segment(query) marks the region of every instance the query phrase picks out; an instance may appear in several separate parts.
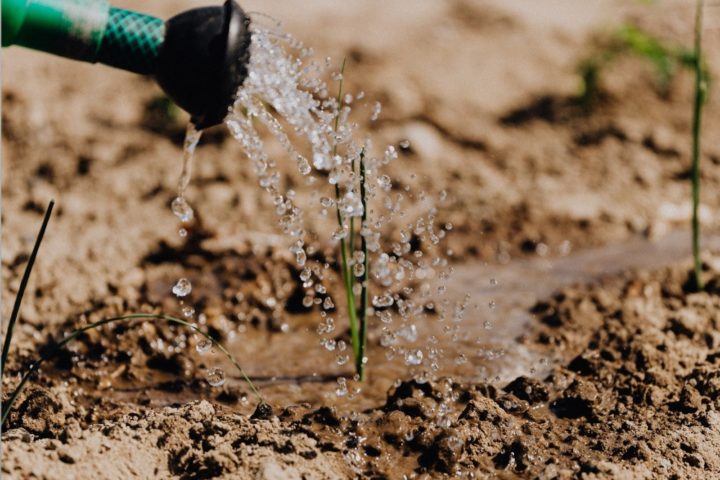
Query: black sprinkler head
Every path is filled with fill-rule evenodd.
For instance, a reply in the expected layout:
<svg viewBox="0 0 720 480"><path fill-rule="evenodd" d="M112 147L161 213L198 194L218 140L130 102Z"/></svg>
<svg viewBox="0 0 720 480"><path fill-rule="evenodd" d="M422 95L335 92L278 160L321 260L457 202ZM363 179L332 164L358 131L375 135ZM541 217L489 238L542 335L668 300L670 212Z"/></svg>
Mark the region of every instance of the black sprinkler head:
<svg viewBox="0 0 720 480"><path fill-rule="evenodd" d="M234 0L226 0L222 7L206 7L189 10L171 18L166 23L165 39L159 56L156 74L157 82L179 106L190 113L192 121L199 130L222 122L234 100L236 92L246 77L250 55L250 19Z"/></svg>

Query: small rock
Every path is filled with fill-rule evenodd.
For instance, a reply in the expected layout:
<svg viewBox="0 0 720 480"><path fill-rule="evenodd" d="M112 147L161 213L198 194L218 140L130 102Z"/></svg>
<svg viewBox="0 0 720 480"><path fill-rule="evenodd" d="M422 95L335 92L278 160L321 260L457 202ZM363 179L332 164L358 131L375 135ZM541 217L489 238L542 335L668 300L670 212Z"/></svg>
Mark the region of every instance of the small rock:
<svg viewBox="0 0 720 480"><path fill-rule="evenodd" d="M686 384L681 391L679 400L678 405L681 412L688 413L693 413L702 408L702 398L698 391L694 388Z"/></svg>
<svg viewBox="0 0 720 480"><path fill-rule="evenodd" d="M524 376L520 376L514 380L504 388L505 392L511 393L521 400L525 400L531 404L548 401L549 397L547 387L539 381Z"/></svg>
<svg viewBox="0 0 720 480"><path fill-rule="evenodd" d="M271 418L273 414L273 409L268 403L260 402L253 413L250 418L256 420L267 420Z"/></svg>

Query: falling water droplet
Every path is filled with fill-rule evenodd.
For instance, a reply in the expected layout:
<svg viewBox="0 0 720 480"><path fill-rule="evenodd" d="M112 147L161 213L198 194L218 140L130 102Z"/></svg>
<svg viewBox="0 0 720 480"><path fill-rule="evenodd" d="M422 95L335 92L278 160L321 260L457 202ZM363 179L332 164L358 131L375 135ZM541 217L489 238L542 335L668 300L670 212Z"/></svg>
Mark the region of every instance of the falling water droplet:
<svg viewBox="0 0 720 480"><path fill-rule="evenodd" d="M387 295L378 296L374 296L372 300L372 304L376 307L388 307L393 305L394 301L392 297L392 296L385 294Z"/></svg>
<svg viewBox="0 0 720 480"><path fill-rule="evenodd" d="M377 121L379 117L382 110L382 105L380 102L376 102L373 106L372 112L370 120L374 122L375 121Z"/></svg>
<svg viewBox="0 0 720 480"><path fill-rule="evenodd" d="M189 318L191 318L195 313L195 309L191 306L184 306L182 309L182 313L184 317Z"/></svg>
<svg viewBox="0 0 720 480"><path fill-rule="evenodd" d="M206 376L206 382L213 387L218 387L222 386L225 382L225 374L223 370L219 368L212 368L207 371Z"/></svg>
<svg viewBox="0 0 720 480"><path fill-rule="evenodd" d="M192 290L192 285L190 281L186 278L180 278L177 282L172 288L172 293L179 297L184 297L188 295Z"/></svg>
<svg viewBox="0 0 720 480"><path fill-rule="evenodd" d="M353 270L354 274L356 277L360 277L364 275L365 271L365 267L363 263L358 263L353 266Z"/></svg>
<svg viewBox="0 0 720 480"><path fill-rule="evenodd" d="M335 392L338 397L346 396L348 394L347 381L345 378L340 378L336 381L338 382L338 387L337 387Z"/></svg>
<svg viewBox="0 0 720 480"><path fill-rule="evenodd" d="M296 263L300 266L304 266L306 262L307 258L305 251L301 249L296 254Z"/></svg>
<svg viewBox="0 0 720 480"><path fill-rule="evenodd" d="M423 354L422 350L416 349L418 350L410 350L405 353L405 363L408 365L420 365L423 360Z"/></svg>
<svg viewBox="0 0 720 480"><path fill-rule="evenodd" d="M347 237L348 233L348 231L347 227L342 226L344 227L339 227L332 235L333 240L341 240Z"/></svg>
<svg viewBox="0 0 720 480"><path fill-rule="evenodd" d="M212 345L212 343L209 339L205 338L202 338L196 345L196 350L197 352L202 354L207 352L211 349Z"/></svg>
<svg viewBox="0 0 720 480"><path fill-rule="evenodd" d="M192 220L194 216L194 213L192 208L185 199L184 197L178 196L172 201L171 208L173 213L183 222L188 222Z"/></svg>

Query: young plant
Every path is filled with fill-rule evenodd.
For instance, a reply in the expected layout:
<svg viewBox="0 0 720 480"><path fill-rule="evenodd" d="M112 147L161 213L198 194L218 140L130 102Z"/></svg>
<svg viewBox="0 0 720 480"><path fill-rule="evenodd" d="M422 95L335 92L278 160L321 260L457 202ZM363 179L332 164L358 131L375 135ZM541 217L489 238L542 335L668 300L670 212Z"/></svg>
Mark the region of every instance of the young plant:
<svg viewBox="0 0 720 480"><path fill-rule="evenodd" d="M356 233L355 228L355 217L349 216L348 241L343 237L340 241L341 269L346 297L351 336L351 341L356 371L361 381L365 379L365 365L367 361L365 353L367 341L367 323L369 268L368 249L366 239L361 235L361 253L363 271L361 275L360 310L357 309L355 288L356 284L356 276L351 261L359 261L355 254ZM359 162L353 161L353 173L357 171L357 163L359 163L359 186L363 211L361 219L363 226L367 221L367 202L365 160L365 152L363 148L359 155ZM334 123L334 132L338 130L342 102L344 73L347 59L344 59L341 67L337 101L338 109ZM341 193L339 184L335 183L335 201L337 222L340 229L345 229L345 221L340 208ZM337 144L333 148L333 157L337 156Z"/></svg>
<svg viewBox="0 0 720 480"><path fill-rule="evenodd" d="M601 74L613 61L623 55L634 55L650 62L655 67L658 91L663 95L667 95L672 79L679 67L694 69L694 51L681 46L671 45L664 41L634 25L623 25L614 32L592 55L580 62L579 71L581 78L581 89L579 99L584 106L591 107L596 103L600 95L601 87Z"/></svg>
<svg viewBox="0 0 720 480"><path fill-rule="evenodd" d="M263 398L243 369L234 357L215 339L210 335L200 330L197 326L178 318L161 314L132 314L106 318L73 331L67 335L60 341L54 345L50 351L32 363L23 374L18 385L2 406L2 423L3 425L10 412L14 403L30 378L38 369L42 363L52 358L67 344L76 339L84 333L110 323L124 321L131 321L136 319L151 320L160 320L186 327L206 338L235 366L248 384L260 403L264 403Z"/></svg>
<svg viewBox="0 0 720 480"><path fill-rule="evenodd" d="M237 361L218 341L208 334L202 331L196 326L176 317L160 314L142 313L106 318L73 331L53 346L51 350L29 365L22 375L19 383L7 400L2 403L2 413L0 425L4 425L15 402L31 377L39 368L41 364L55 356L66 345L86 332L114 322L139 320L161 320L189 328L209 341L237 368L259 401L260 405L264 405L263 398L243 369ZM32 251L25 269L11 315L4 341L2 352L2 361L0 378L4 377L4 373L15 326L26 287L46 229L53 210L54 201L50 201Z"/></svg>
<svg viewBox="0 0 720 480"><path fill-rule="evenodd" d="M708 73L703 61L702 46L702 33L704 0L697 0L696 6L693 65L694 75L695 73L692 133L692 169L691 173L692 193L692 242L694 265L693 274L694 286L698 291L704 288L702 274L702 265L700 255L700 225L699 216L700 194L700 162L702 119L702 109L707 96L708 84Z"/></svg>
<svg viewBox="0 0 720 480"><path fill-rule="evenodd" d="M20 308L29 279L41 244L49 221L51 217L54 205L54 200L51 200L47 207L41 227L35 241L35 243L22 277L18 292L15 299L5 336L2 351L2 356L0 362L0 379L4 376L5 369L16 322L19 315Z"/></svg>

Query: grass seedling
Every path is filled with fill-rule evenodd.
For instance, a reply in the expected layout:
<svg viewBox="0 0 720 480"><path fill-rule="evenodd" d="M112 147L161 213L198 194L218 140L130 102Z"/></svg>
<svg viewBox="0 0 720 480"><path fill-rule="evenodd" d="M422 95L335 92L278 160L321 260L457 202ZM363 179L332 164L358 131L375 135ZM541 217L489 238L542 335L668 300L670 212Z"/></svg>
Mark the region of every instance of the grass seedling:
<svg viewBox="0 0 720 480"><path fill-rule="evenodd" d="M2 407L2 425L4 423L11 410L14 403L30 378L38 369L42 363L52 358L67 344L74 340L87 331L99 328L110 323L124 321L130 321L138 319L145 320L161 320L186 327L206 338L236 367L255 395L260 403L264 403L263 398L243 369L237 361L219 342L210 335L200 330L197 326L176 317L161 314L143 313L141 314L132 314L106 318L73 331L56 344L49 352L32 363L23 374L18 385Z"/></svg>
<svg viewBox="0 0 720 480"><path fill-rule="evenodd" d="M45 212L43 222L36 238L34 246L27 263L15 300L4 339L0 368L0 379L4 376L5 369L16 322L19 315L20 308L29 279L41 244L49 221L51 217L55 201L51 199Z"/></svg>
<svg viewBox="0 0 720 480"><path fill-rule="evenodd" d="M53 346L51 350L32 363L23 374L18 385L2 405L2 414L0 425L4 424L15 402L31 377L39 368L41 364L55 356L66 345L86 332L114 322L138 320L160 320L179 325L189 328L208 340L236 367L255 395L260 403L264 403L263 398L243 369L237 361L218 341L208 334L202 331L198 327L183 320L169 315L146 313L140 313L106 318L73 331ZM2 372L0 378L4 378L4 374L15 325L18 317L23 297L47 226L54 206L54 201L50 201L32 251L25 269L15 301L5 337L2 352Z"/></svg>
<svg viewBox="0 0 720 480"><path fill-rule="evenodd" d="M660 94L667 96L672 79L679 67L694 69L694 51L681 46L671 45L664 41L634 25L623 25L611 34L610 38L605 40L593 55L580 62L579 71L581 78L580 102L586 107L592 107L597 101L600 95L601 87L601 74L611 63L622 55L634 55L648 61L653 65L656 72L657 86Z"/></svg>
<svg viewBox="0 0 720 480"><path fill-rule="evenodd" d="M346 297L352 347L356 371L361 381L365 378L367 324L369 264L367 243L364 237L362 238L363 266L361 298L359 316L355 295L356 277L349 261L355 259L356 234L355 227L355 218L350 216L348 223L348 236L340 238L341 269ZM360 191L363 208L362 225L367 221L367 211L365 157L364 148L359 155L360 181ZM338 110L334 122L334 130L337 134L341 112L344 75L346 63L346 59L344 59L341 67L337 101ZM345 221L340 208L341 196L340 185L335 183L335 201L337 222L340 229L345 229ZM353 172L356 172L357 163L353 159ZM337 154L337 144L332 153L334 158Z"/></svg>
<svg viewBox="0 0 720 480"><path fill-rule="evenodd" d="M367 313L369 306L369 251L365 236L361 235L361 245L364 265L362 279L361 301L360 314L360 350L359 360L356 358L356 369L362 381L365 376L365 352L367 344ZM368 208L366 184L365 152L363 148L360 154L360 188L363 211L362 220L362 226L367 225L368 213Z"/></svg>
<svg viewBox="0 0 720 480"><path fill-rule="evenodd" d="M708 84L708 74L703 62L702 45L702 33L704 0L697 0L696 6L693 65L695 74L692 133L692 169L691 173L692 193L692 242L694 265L693 273L694 285L697 290L703 290L702 265L700 255L700 225L699 216L700 194L700 157L702 122L702 109L707 96Z"/></svg>

